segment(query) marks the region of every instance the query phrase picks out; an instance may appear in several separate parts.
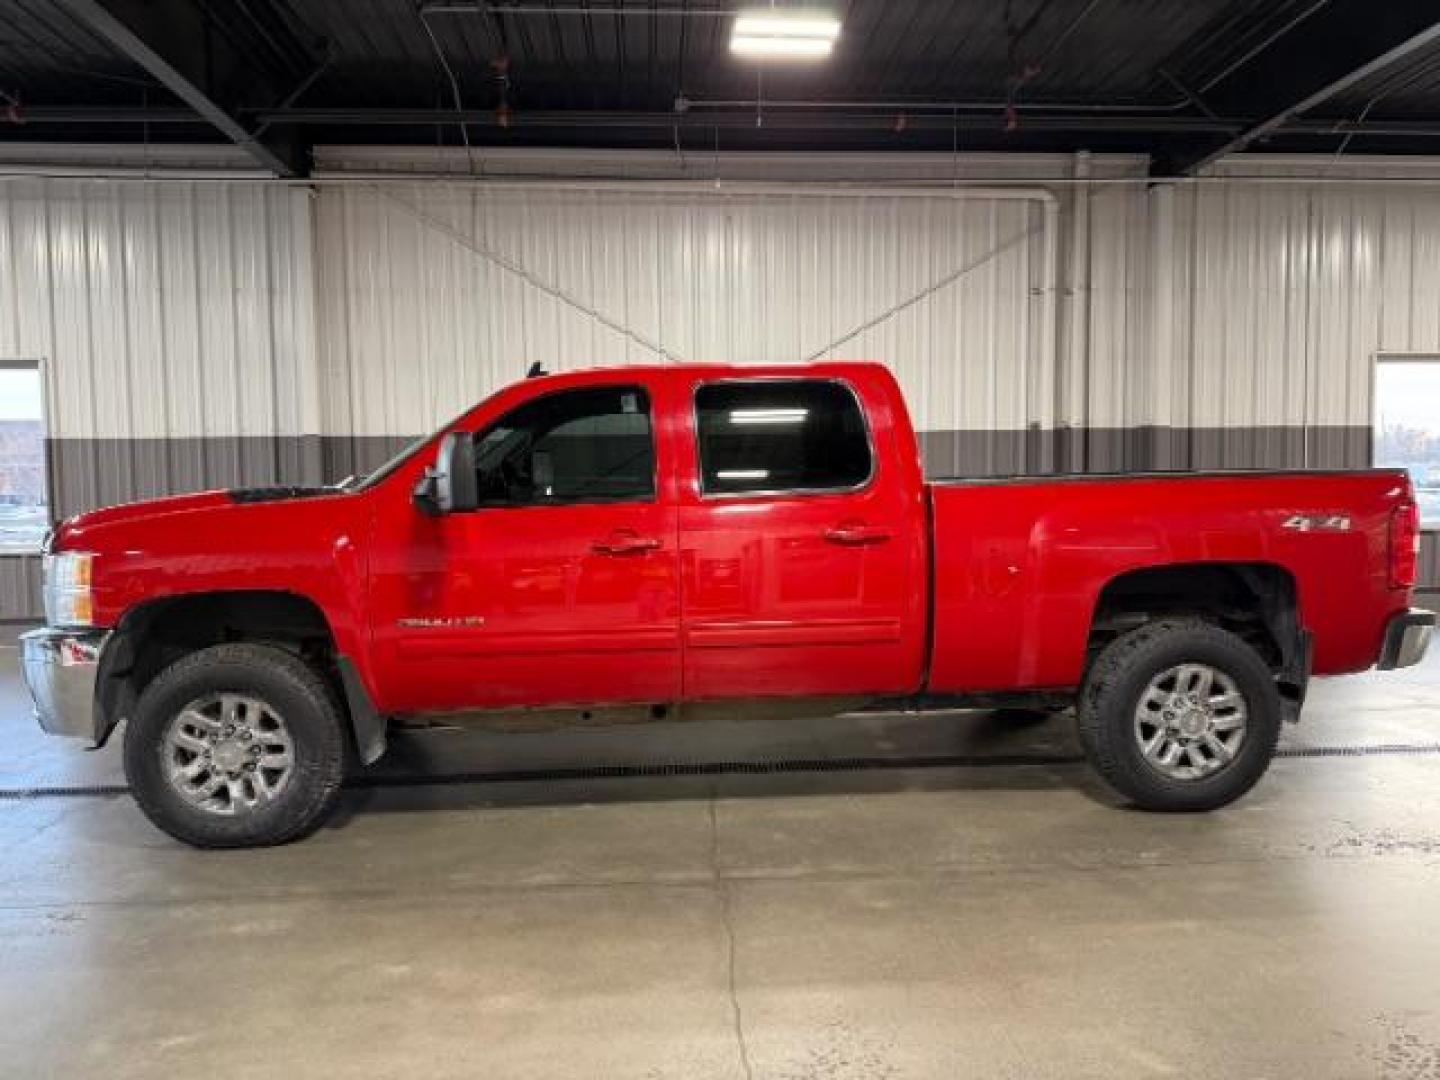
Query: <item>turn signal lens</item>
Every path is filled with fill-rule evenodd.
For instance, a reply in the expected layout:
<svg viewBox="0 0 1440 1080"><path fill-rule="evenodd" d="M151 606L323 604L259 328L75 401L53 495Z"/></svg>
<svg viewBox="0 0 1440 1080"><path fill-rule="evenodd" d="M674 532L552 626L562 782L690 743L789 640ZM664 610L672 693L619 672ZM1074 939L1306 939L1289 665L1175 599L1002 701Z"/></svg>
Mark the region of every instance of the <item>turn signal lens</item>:
<svg viewBox="0 0 1440 1080"><path fill-rule="evenodd" d="M63 552L45 556L43 565L44 573L44 599L47 621L51 626L91 626L95 615L92 587L93 554L86 552Z"/></svg>
<svg viewBox="0 0 1440 1080"><path fill-rule="evenodd" d="M1420 540L1419 517L1418 505L1411 500L1397 506L1392 512L1390 519L1389 554L1389 586L1393 589L1411 589L1416 585Z"/></svg>
<svg viewBox="0 0 1440 1080"><path fill-rule="evenodd" d="M84 591L71 594L69 601L69 624L88 626L94 623L94 609L93 596L88 588Z"/></svg>

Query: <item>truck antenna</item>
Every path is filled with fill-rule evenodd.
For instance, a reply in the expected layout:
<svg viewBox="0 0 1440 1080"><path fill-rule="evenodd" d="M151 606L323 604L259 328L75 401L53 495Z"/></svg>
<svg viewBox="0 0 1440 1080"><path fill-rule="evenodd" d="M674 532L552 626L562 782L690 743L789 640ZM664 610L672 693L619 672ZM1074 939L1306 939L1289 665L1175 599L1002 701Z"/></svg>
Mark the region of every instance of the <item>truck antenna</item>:
<svg viewBox="0 0 1440 1080"><path fill-rule="evenodd" d="M538 361L531 364L527 371L526 378L529 379L547 375L550 374L543 367L541 362Z"/></svg>

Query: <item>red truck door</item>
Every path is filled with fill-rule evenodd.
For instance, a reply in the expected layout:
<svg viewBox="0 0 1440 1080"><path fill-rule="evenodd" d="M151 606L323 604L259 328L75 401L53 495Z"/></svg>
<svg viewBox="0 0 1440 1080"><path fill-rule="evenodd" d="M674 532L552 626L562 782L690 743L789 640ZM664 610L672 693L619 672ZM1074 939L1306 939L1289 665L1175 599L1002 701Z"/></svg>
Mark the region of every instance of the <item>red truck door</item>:
<svg viewBox="0 0 1440 1080"><path fill-rule="evenodd" d="M589 383L538 395L518 405L475 434L480 508L431 518L407 506L378 513L372 585L373 634L387 708L399 712L553 705L675 701L681 688L675 510L659 478L674 473L658 451L650 393L642 383Z"/></svg>
<svg viewBox="0 0 1440 1080"><path fill-rule="evenodd" d="M900 466L888 413L868 420L855 384L842 378L720 377L695 382L679 490L685 697L692 700L780 695L839 695L906 692L918 688L925 635L925 521L918 469L912 477Z"/></svg>

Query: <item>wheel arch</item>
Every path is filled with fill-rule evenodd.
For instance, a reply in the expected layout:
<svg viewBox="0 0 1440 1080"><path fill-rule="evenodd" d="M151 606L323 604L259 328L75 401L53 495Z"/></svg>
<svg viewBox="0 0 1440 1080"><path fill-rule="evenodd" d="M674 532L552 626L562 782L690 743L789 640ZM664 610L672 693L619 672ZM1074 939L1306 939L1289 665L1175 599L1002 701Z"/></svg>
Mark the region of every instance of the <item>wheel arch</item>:
<svg viewBox="0 0 1440 1080"><path fill-rule="evenodd" d="M378 717L353 660L341 651L332 622L319 602L304 593L280 588L183 593L147 600L130 608L119 620L105 648L97 678L96 701L100 721L95 744L102 747L120 721L130 714L144 689L159 672L183 655L212 645L234 642L269 644L288 650L312 665L329 682L347 716L355 743L368 764L384 749L383 719Z"/></svg>
<svg viewBox="0 0 1440 1080"><path fill-rule="evenodd" d="M1123 633L1156 619L1184 615L1202 618L1230 631L1248 642L1271 667L1290 719L1297 713L1308 683L1311 660L1311 635L1303 628L1300 589L1294 574L1281 564L1265 561L1194 561L1153 565L1126 571L1108 579L1096 597L1087 646L1087 669L1101 650Z"/></svg>

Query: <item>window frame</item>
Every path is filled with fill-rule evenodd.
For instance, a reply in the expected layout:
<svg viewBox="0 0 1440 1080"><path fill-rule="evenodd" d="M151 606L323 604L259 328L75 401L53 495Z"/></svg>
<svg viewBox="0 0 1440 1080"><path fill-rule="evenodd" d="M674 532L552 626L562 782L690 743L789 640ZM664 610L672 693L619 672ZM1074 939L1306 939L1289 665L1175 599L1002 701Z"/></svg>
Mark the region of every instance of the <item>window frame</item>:
<svg viewBox="0 0 1440 1080"><path fill-rule="evenodd" d="M1440 368L1440 352L1424 351L1411 352L1399 351L1377 351L1372 356L1369 391L1370 395L1368 414L1368 455L1371 468L1395 468L1395 466L1381 466L1376 463L1376 447L1378 430L1379 384L1381 366L1387 363L1431 363ZM1422 518L1420 525L1421 532L1429 534L1440 534L1440 520L1432 519L1427 521Z"/></svg>
<svg viewBox="0 0 1440 1080"><path fill-rule="evenodd" d="M480 504L472 512L530 510L585 506L602 506L625 505L645 506L656 505L661 501L660 444L656 422L653 396L648 386L640 382L583 384L554 389L534 396L516 404L479 429L470 433L478 448L481 439L515 412L548 400L571 394L599 391L635 391L642 395L652 454L651 491L648 497L599 497L573 501L553 501L524 503Z"/></svg>
<svg viewBox="0 0 1440 1080"><path fill-rule="evenodd" d="M797 497L855 494L866 491L875 483L879 470L879 461L869 415L862 397L851 382L839 377L789 376L732 376L698 381L692 389L692 419L696 469L694 482L697 496L703 501L754 498ZM838 386L848 394L859 414L868 454L869 468L865 477L854 485L823 488L810 487L759 489L717 492L705 490L705 465L701 442L700 412L698 398L703 389L714 386L774 385L775 384L818 384Z"/></svg>
<svg viewBox="0 0 1440 1080"><path fill-rule="evenodd" d="M0 356L0 370L35 371L39 380L41 422L42 426L42 480L45 497L45 533L33 548L0 550L0 558L32 558L45 554L57 521L54 464L50 445L53 438L53 420L49 389L49 365L46 357Z"/></svg>

